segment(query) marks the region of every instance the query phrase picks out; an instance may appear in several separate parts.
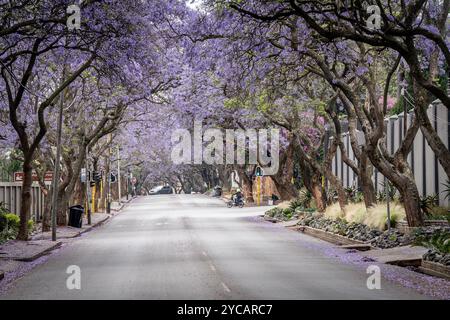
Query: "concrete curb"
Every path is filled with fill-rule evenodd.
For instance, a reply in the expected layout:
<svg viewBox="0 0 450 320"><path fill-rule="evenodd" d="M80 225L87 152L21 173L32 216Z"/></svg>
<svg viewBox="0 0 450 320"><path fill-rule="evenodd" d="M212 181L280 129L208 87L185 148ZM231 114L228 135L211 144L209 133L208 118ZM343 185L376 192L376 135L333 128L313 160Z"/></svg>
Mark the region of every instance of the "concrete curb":
<svg viewBox="0 0 450 320"><path fill-rule="evenodd" d="M26 247L31 244L37 244L37 242L34 243L30 242L22 242L24 243L16 242L11 245L13 248L16 247L15 252L14 250L9 254L1 256L0 260L11 260L29 262L33 261L45 255L55 249L61 246L62 242L61 241L53 242L48 241L44 241L40 243L44 243L43 248L39 248L35 251L31 250L27 250ZM18 248L17 244L20 244ZM19 248L22 247L22 249Z"/></svg>
<svg viewBox="0 0 450 320"><path fill-rule="evenodd" d="M133 202L134 200L138 198L139 197L136 197L132 198L128 200L121 201L121 204L119 208L111 208L111 211L115 213L116 214L123 210L126 206Z"/></svg>
<svg viewBox="0 0 450 320"><path fill-rule="evenodd" d="M105 218L92 224L88 227L87 228L80 231L77 235L73 236L65 237L68 238L74 238L79 236L85 233L90 231L98 226L99 226L111 218L111 216L106 216Z"/></svg>
<svg viewBox="0 0 450 320"><path fill-rule="evenodd" d="M299 231L305 234L310 235L333 244L341 246L344 245L365 245L366 243L361 241L352 239L339 235L322 230L306 226L300 226L296 227L290 227L290 229Z"/></svg>
<svg viewBox="0 0 450 320"><path fill-rule="evenodd" d="M61 246L62 242L58 241L59 242L55 242L55 245L48 248L42 251L35 254L36 255L26 257L12 258L14 260L20 261L29 262L33 261L58 248Z"/></svg>

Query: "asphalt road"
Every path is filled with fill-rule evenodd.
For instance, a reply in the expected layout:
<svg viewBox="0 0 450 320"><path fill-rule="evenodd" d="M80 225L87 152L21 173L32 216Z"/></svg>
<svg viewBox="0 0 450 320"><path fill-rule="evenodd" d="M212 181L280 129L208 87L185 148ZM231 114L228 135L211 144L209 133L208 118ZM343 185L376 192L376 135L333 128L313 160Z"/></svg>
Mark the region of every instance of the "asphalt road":
<svg viewBox="0 0 450 320"><path fill-rule="evenodd" d="M48 260L17 281L2 299L414 299L423 297L411 290L383 280L381 290L369 290L366 285L367 276L366 271L353 265L341 263L313 249L318 244L333 247L317 239L258 220L256 216L263 212L265 208L226 208L223 201L200 195L166 195L139 198L123 212L101 227L83 236L51 256ZM67 268L72 265L80 266L81 273L81 290L69 290L66 285Z"/></svg>

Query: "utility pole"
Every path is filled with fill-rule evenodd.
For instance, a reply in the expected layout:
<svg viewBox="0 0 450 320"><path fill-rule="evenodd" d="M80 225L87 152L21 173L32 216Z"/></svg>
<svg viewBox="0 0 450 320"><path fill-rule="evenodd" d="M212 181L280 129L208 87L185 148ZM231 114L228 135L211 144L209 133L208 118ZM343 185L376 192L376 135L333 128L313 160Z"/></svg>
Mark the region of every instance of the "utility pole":
<svg viewBox="0 0 450 320"><path fill-rule="evenodd" d="M86 173L86 197L87 213L88 225L91 225L91 204L90 206L91 198L90 181L89 177L93 178L92 177L90 173L89 175L90 170L89 165L89 148L90 147L86 146L86 157L85 161Z"/></svg>
<svg viewBox="0 0 450 320"><path fill-rule="evenodd" d="M52 241L56 241L56 228L57 222L58 200L58 188L60 172L61 145L62 135L63 110L64 100L64 90L62 90L59 97L60 99L58 120L57 127L57 146L55 164L55 169L52 184L53 191L52 192L52 213L51 217L52 231ZM64 82L65 74L65 65L63 68L62 83Z"/></svg>
<svg viewBox="0 0 450 320"><path fill-rule="evenodd" d="M390 196L389 183L385 176L384 178L385 190L386 195L387 209L387 225L389 231L391 228L391 223L390 206Z"/></svg>
<svg viewBox="0 0 450 320"><path fill-rule="evenodd" d="M121 147L117 146L117 169L118 175L117 179L118 187L118 198L119 206L121 203L121 175L120 158L120 148Z"/></svg>
<svg viewBox="0 0 450 320"><path fill-rule="evenodd" d="M126 178L126 199L128 202L129 198L129 186L130 174L130 170L128 167Z"/></svg>
<svg viewBox="0 0 450 320"><path fill-rule="evenodd" d="M112 136L113 135L109 134L108 141L109 147L108 145L107 164L106 176L107 178L107 194L106 192L107 198L107 202L106 213L111 213L111 157L112 151L111 146Z"/></svg>

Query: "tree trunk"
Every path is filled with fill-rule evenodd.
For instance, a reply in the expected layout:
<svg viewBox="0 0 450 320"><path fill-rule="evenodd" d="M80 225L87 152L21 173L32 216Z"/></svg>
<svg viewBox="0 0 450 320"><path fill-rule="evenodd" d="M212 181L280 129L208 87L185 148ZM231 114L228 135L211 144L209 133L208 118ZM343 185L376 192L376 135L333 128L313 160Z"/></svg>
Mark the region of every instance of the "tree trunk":
<svg viewBox="0 0 450 320"><path fill-rule="evenodd" d="M324 212L326 208L326 199L324 190L322 186L322 175L319 173L313 171L311 166L308 163L303 157L300 157L300 165L302 176L303 183L305 187L312 195L316 203L317 209L320 212Z"/></svg>
<svg viewBox="0 0 450 320"><path fill-rule="evenodd" d="M342 185L340 181L331 171L328 167L327 172L327 177L330 182L332 186L337 192L338 200L340 207L343 212L345 212L345 208L348 204L348 199L347 194Z"/></svg>
<svg viewBox="0 0 450 320"><path fill-rule="evenodd" d="M253 183L252 179L248 177L245 173L246 172L239 171L240 182L241 182L242 187L242 191L244 195L246 202L252 203L254 202L253 193Z"/></svg>
<svg viewBox="0 0 450 320"><path fill-rule="evenodd" d="M24 158L23 170L24 174L21 193L20 221L19 231L17 236L17 240L21 240L25 241L28 240L28 222L30 215L30 211L32 202L31 189L33 181L32 174L31 157L25 153Z"/></svg>
<svg viewBox="0 0 450 320"><path fill-rule="evenodd" d="M376 191L370 176L366 175L368 174L364 172L363 173L360 177L361 187L366 208L373 206L377 203L376 196Z"/></svg>
<svg viewBox="0 0 450 320"><path fill-rule="evenodd" d="M408 224L408 226L413 227L418 227L423 225L423 216L421 212L420 203L420 198L415 181L408 178L409 179L404 179L404 181L401 188L397 187L402 196L404 200L404 206L406 213L406 217Z"/></svg>
<svg viewBox="0 0 450 320"><path fill-rule="evenodd" d="M379 154L371 150L368 154L374 164L377 168L396 188L404 201L404 205L408 227L418 227L423 225L423 218L420 206L420 198L416 183L407 162L403 159L397 159L393 164L382 159Z"/></svg>
<svg viewBox="0 0 450 320"><path fill-rule="evenodd" d="M67 198L62 190L58 193L57 204L58 204L57 215L57 225L59 226L63 226L67 225L67 214L68 202Z"/></svg>
<svg viewBox="0 0 450 320"><path fill-rule="evenodd" d="M47 232L51 230L51 214L50 214L52 209L51 206L52 206L51 202L52 198L52 190L51 187L48 191L47 196L45 199L44 209L42 221L42 232Z"/></svg>
<svg viewBox="0 0 450 320"><path fill-rule="evenodd" d="M360 158L358 165L358 176L360 179L361 187L366 208L376 205L376 193L374 185L372 179L372 172L373 174L372 166L365 152L362 152Z"/></svg>
<svg viewBox="0 0 450 320"><path fill-rule="evenodd" d="M294 185L292 184L290 180L288 181L282 177L276 176L272 177L281 199L280 200L284 201L288 201L297 198L298 194L297 190L296 190Z"/></svg>
<svg viewBox="0 0 450 320"><path fill-rule="evenodd" d="M318 179L313 179L313 180L311 184L311 191L310 191L316 203L316 205L318 212L324 212L326 208L326 203L325 194L320 180L321 176L319 176L319 181L316 180Z"/></svg>
<svg viewBox="0 0 450 320"><path fill-rule="evenodd" d="M222 186L222 189L225 191L230 191L231 187L231 177L230 179L231 171L227 165L220 165L219 167L218 165L218 170L219 180Z"/></svg>
<svg viewBox="0 0 450 320"><path fill-rule="evenodd" d="M40 171L38 168L34 168L39 178L38 182L42 193L45 195L44 206L44 210L42 213L42 232L45 232L50 231L50 227L51 227L50 223L51 201L52 197L50 187L49 189L45 183L44 178L44 176L46 171L47 171L45 166L44 170Z"/></svg>
<svg viewBox="0 0 450 320"><path fill-rule="evenodd" d="M295 138L291 138L289 145L283 154L279 161L280 166L277 174L273 175L272 178L282 200L291 200L298 197L298 193L292 181L294 173L294 153L296 145L295 142Z"/></svg>

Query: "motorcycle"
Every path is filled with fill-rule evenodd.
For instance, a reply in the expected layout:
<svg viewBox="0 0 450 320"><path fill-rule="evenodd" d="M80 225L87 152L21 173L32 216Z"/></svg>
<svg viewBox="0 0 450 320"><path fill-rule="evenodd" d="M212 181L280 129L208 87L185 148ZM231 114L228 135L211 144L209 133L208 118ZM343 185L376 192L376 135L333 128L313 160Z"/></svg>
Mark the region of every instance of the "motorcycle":
<svg viewBox="0 0 450 320"><path fill-rule="evenodd" d="M245 204L245 202L242 198L238 201L234 201L234 199L230 200L227 204L228 209L229 208L232 208L234 206L238 206L239 208L243 208Z"/></svg>

